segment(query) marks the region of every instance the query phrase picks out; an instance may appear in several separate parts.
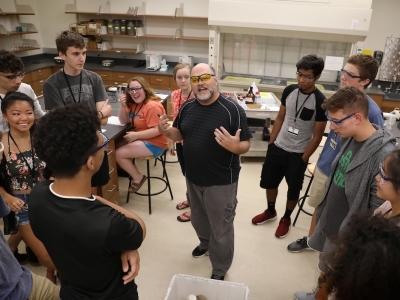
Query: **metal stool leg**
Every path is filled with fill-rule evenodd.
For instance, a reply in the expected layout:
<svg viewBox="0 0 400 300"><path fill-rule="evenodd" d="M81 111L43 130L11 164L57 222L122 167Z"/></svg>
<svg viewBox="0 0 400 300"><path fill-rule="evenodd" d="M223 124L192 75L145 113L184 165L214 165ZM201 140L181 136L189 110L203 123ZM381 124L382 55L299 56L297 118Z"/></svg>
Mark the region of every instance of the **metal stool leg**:
<svg viewBox="0 0 400 300"><path fill-rule="evenodd" d="M311 178L308 185L306 190L304 194L300 199L299 197L298 204L299 208L296 214L293 224L294 227L296 223L299 215L300 213L300 211L302 211L308 215L312 216L311 215L311 214L305 211L303 208L304 203L306 198L309 196L308 193L312 183L314 176L311 176Z"/></svg>
<svg viewBox="0 0 400 300"><path fill-rule="evenodd" d="M148 196L149 210L149 214L153 213L152 212L151 205L151 184L150 165L149 160L147 160L147 172L148 180L147 178L148 186Z"/></svg>
<svg viewBox="0 0 400 300"><path fill-rule="evenodd" d="M168 187L170 193L171 199L172 200L173 200L173 196L172 191L168 177L166 170L166 156L165 154L163 158L163 156L159 156L162 158L160 159L163 167L163 174L166 176L162 176L166 178L166 183Z"/></svg>

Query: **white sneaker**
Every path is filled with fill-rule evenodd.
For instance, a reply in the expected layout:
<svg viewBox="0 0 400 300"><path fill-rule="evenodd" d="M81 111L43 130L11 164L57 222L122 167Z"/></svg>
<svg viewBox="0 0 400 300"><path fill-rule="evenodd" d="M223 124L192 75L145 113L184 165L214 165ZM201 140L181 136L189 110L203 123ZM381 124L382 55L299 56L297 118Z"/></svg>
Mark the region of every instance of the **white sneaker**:
<svg viewBox="0 0 400 300"><path fill-rule="evenodd" d="M311 292L305 292L299 291L294 294L294 299L297 300L316 300L316 293L315 291Z"/></svg>

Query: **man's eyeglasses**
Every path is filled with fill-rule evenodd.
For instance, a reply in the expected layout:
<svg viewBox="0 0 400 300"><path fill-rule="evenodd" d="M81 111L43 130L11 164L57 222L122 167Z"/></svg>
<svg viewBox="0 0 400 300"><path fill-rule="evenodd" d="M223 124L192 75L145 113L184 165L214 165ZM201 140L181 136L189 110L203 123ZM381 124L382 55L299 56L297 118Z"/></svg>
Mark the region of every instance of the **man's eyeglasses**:
<svg viewBox="0 0 400 300"><path fill-rule="evenodd" d="M11 75L6 75L0 74L2 76L10 80L14 80L18 77L22 80L24 78L25 74L25 72L20 72L22 73Z"/></svg>
<svg viewBox="0 0 400 300"><path fill-rule="evenodd" d="M86 159L84 163L85 165L89 157L93 155L98 151L102 150L104 148L105 151L108 148L106 147L110 141L107 136L100 132L101 137L102 135L103 142L97 147L92 151L89 154L87 159Z"/></svg>
<svg viewBox="0 0 400 300"><path fill-rule="evenodd" d="M191 76L190 79L192 83L196 84L201 80L203 82L207 82L214 76L216 75L213 74L203 74L199 76Z"/></svg>
<svg viewBox="0 0 400 300"><path fill-rule="evenodd" d="M297 71L296 74L299 79L302 78L305 80L310 81L314 80L315 78L315 76L313 76L300 73L302 72Z"/></svg>
<svg viewBox="0 0 400 300"><path fill-rule="evenodd" d="M383 163L380 163L379 166L379 174L381 179L380 180L380 184L384 184L385 181L389 181L394 182L400 184L400 182L391 178L387 177L383 169Z"/></svg>
<svg viewBox="0 0 400 300"><path fill-rule="evenodd" d="M341 78L343 76L346 78L350 78L348 77L355 79L353 78L357 78L361 79L361 76L358 76L354 75L343 69L341 69L341 76L340 74Z"/></svg>
<svg viewBox="0 0 400 300"><path fill-rule="evenodd" d="M338 120L334 120L332 119L328 116L327 115L328 122L329 120L331 124L334 125L335 128L339 128L340 127L342 122L348 119L356 114L356 112L353 113L343 118Z"/></svg>
<svg viewBox="0 0 400 300"><path fill-rule="evenodd" d="M129 93L132 92L138 92L144 87L134 87L132 88L127 88L127 90Z"/></svg>

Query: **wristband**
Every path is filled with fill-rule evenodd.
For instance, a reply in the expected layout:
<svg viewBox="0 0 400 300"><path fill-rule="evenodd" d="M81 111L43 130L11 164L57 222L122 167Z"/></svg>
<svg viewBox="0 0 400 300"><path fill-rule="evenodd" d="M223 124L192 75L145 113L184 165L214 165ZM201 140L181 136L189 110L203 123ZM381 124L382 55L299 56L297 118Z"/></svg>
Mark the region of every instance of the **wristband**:
<svg viewBox="0 0 400 300"><path fill-rule="evenodd" d="M101 118L104 118L104 116L102 112L101 111L97 111L101 114Z"/></svg>

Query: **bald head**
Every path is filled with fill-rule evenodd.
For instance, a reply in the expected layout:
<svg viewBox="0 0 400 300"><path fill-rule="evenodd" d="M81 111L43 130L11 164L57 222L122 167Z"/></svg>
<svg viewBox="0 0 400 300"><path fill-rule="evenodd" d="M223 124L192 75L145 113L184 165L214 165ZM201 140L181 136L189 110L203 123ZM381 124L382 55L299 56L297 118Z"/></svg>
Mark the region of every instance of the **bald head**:
<svg viewBox="0 0 400 300"><path fill-rule="evenodd" d="M192 90L198 101L203 105L208 105L216 101L219 96L218 81L215 75L214 69L209 65L204 63L200 63L193 67L191 73L191 77L197 78L196 82L190 84L192 85Z"/></svg>
<svg viewBox="0 0 400 300"><path fill-rule="evenodd" d="M198 69L205 72L205 73L209 73L210 74L215 75L215 71L213 67L207 64L204 63L200 63L198 64L192 68L192 74L194 70L195 71L197 72L197 68Z"/></svg>

